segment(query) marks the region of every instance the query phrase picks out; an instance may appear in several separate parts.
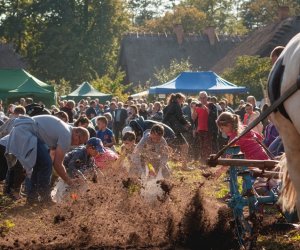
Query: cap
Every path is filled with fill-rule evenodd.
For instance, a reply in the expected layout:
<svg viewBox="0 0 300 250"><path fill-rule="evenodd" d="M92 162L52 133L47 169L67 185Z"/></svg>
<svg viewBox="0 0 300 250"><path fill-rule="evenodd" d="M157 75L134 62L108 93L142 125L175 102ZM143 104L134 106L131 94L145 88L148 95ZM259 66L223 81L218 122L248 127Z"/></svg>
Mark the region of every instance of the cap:
<svg viewBox="0 0 300 250"><path fill-rule="evenodd" d="M86 144L89 145L93 146L97 151L101 153L105 152L105 149L101 140L101 139L94 137L93 137L89 139Z"/></svg>
<svg viewBox="0 0 300 250"><path fill-rule="evenodd" d="M126 132L130 132L134 130L129 126L125 126L122 131L122 136L124 136Z"/></svg>

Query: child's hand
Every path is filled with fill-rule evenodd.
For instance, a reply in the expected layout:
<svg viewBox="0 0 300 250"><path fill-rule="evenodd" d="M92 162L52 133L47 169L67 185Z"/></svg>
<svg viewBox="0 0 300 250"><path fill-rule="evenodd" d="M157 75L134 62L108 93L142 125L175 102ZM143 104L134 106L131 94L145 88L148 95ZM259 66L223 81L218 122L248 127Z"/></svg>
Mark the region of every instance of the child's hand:
<svg viewBox="0 0 300 250"><path fill-rule="evenodd" d="M149 176L156 176L156 173L154 168L152 164L150 163L148 163Z"/></svg>
<svg viewBox="0 0 300 250"><path fill-rule="evenodd" d="M155 171L151 170L149 172L149 176L153 177L157 176L156 175Z"/></svg>

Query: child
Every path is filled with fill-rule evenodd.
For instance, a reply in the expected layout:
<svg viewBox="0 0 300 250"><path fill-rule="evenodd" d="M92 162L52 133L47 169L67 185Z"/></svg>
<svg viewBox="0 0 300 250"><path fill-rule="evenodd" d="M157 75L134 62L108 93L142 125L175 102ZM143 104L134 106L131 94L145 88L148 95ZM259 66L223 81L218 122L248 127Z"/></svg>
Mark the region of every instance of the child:
<svg viewBox="0 0 300 250"><path fill-rule="evenodd" d="M245 159L265 160L270 159L263 147L259 144L257 140L262 141L262 137L257 133L252 130L238 140L234 145L240 146L241 152L245 154ZM233 140L244 128L241 124L238 115L233 114L229 112L222 112L219 116L216 122L221 132L225 133L229 137L229 141Z"/></svg>
<svg viewBox="0 0 300 250"><path fill-rule="evenodd" d="M160 175L164 178L169 177L170 173L167 165L168 157L168 146L166 141L163 137L164 133L164 127L159 124L154 124L150 131L148 130L145 132L143 137L136 147L133 153L134 166L136 171L136 174L157 176Z"/></svg>
<svg viewBox="0 0 300 250"><path fill-rule="evenodd" d="M104 146L110 148L115 151L113 146L116 144L116 141L112 131L111 130L107 128L108 121L106 117L105 116L101 116L97 118L97 123L98 129L97 134L97 138L101 139L101 142L102 140Z"/></svg>
<svg viewBox="0 0 300 250"><path fill-rule="evenodd" d="M125 156L132 154L136 145L135 143L136 137L135 133L132 131L130 131L125 133L122 139L123 143L121 146L121 155L127 155Z"/></svg>
<svg viewBox="0 0 300 250"><path fill-rule="evenodd" d="M121 146L119 161L117 165L124 167L127 171L128 173L130 172L130 168L133 164L133 158L132 160L133 154L133 152L136 146L135 142L136 140L136 136L134 132L132 131L128 131L127 133L126 131L122 139L123 143Z"/></svg>
<svg viewBox="0 0 300 250"><path fill-rule="evenodd" d="M112 149L106 148L104 147L102 142L101 139L97 138L92 138L92 142L91 139L89 140L92 145L97 148L98 154L94 157L95 161L95 165L102 170L112 166L118 159L118 154L111 150Z"/></svg>
<svg viewBox="0 0 300 250"><path fill-rule="evenodd" d="M103 169L110 165L117 159L118 159L118 155L109 149L104 147L101 140L95 137L92 137L87 141L86 146L79 147L71 151L65 156L64 160L64 164L66 168L69 175L72 176L76 175L77 170L83 173L87 170L94 166L94 164L102 170Z"/></svg>
<svg viewBox="0 0 300 250"><path fill-rule="evenodd" d="M259 144L257 140L262 140L261 136L252 130L251 130L237 141L236 140L235 145L239 146L241 152L245 155L245 159L264 160L268 160L269 157L263 147ZM238 115L226 112L221 113L216 121L219 128L221 132L226 134L229 138L229 141L231 141L245 128L241 124ZM225 165L216 172L215 177L218 178L227 168ZM249 169L256 170L252 167L249 167Z"/></svg>
<svg viewBox="0 0 300 250"><path fill-rule="evenodd" d="M83 173L87 170L92 168L94 163L94 157L96 157L99 153L97 146L94 141L98 138L92 137L87 142L85 146L78 147L72 150L65 155L64 160L64 166L65 166L68 173L71 177L75 177L73 176L76 175L78 170Z"/></svg>
<svg viewBox="0 0 300 250"><path fill-rule="evenodd" d="M108 129L112 130L113 128L113 121L111 113L107 112L102 115L106 117L108 122L107 127Z"/></svg>

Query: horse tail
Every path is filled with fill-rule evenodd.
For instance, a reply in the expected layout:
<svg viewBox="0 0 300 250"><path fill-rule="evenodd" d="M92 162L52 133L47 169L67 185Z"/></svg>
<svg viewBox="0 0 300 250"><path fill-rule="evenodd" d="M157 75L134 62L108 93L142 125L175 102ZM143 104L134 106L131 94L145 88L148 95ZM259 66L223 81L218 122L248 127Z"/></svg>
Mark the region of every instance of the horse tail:
<svg viewBox="0 0 300 250"><path fill-rule="evenodd" d="M280 178L282 182L281 185L281 191L280 196L278 202L281 204L283 212L287 211L287 212L291 213L295 210L297 195L296 190L291 180L288 171L286 157L284 153L280 160L279 164L281 175L280 173Z"/></svg>

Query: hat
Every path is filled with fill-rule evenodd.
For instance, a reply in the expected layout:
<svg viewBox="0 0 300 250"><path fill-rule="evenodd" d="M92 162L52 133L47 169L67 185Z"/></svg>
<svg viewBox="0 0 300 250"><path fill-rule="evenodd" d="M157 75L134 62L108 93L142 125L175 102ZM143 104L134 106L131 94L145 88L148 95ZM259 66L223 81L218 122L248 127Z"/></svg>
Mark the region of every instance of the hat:
<svg viewBox="0 0 300 250"><path fill-rule="evenodd" d="M93 146L97 151L101 153L105 152L105 149L101 140L101 139L94 137L93 137L89 139L86 144L89 145Z"/></svg>
<svg viewBox="0 0 300 250"><path fill-rule="evenodd" d="M129 126L125 126L122 131L122 136L124 136L126 132L130 132L134 130Z"/></svg>

